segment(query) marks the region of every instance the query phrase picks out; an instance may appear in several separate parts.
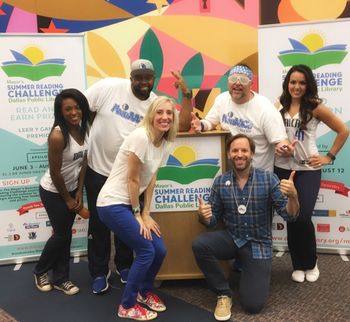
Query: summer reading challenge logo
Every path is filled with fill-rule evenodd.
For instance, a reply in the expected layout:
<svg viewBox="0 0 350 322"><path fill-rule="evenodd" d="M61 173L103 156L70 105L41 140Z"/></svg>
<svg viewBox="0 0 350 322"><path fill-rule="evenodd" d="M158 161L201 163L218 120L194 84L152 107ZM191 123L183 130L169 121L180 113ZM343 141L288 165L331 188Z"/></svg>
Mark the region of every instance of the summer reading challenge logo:
<svg viewBox="0 0 350 322"><path fill-rule="evenodd" d="M195 181L201 179L214 178L220 168L218 164L220 160L216 159L202 159L196 160L196 156L195 152L191 147L187 146L180 146L175 149L173 153L169 157L166 165L158 170L157 180L167 180L174 181L181 184L187 184Z"/></svg>
<svg viewBox="0 0 350 322"><path fill-rule="evenodd" d="M284 66L292 66L298 64L304 64L308 66L312 69L316 69L319 67L330 64L340 64L348 53L346 50L346 44L341 44L325 45L324 40L319 34L315 33L309 33L300 41L288 37L288 39L293 49L281 51L280 50L278 58Z"/></svg>
<svg viewBox="0 0 350 322"><path fill-rule="evenodd" d="M43 51L35 46L30 46L32 47L28 47L21 53L14 50L10 50L15 59L16 60L3 62L1 67L8 77L20 77L28 79L33 81L37 81L50 76L61 76L64 71L66 67L64 64L65 60L61 58L57 58L45 59Z"/></svg>

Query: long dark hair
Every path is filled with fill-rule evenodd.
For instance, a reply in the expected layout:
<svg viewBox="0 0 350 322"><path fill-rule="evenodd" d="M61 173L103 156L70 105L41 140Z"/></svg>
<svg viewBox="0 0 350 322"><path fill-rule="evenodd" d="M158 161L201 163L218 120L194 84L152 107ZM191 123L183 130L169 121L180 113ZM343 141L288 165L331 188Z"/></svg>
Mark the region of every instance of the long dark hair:
<svg viewBox="0 0 350 322"><path fill-rule="evenodd" d="M68 127L63 117L62 108L63 100L70 98L74 100L78 105L82 112L82 117L80 129L80 133L82 138L84 138L88 132L90 121L89 104L86 98L83 93L78 90L73 88L68 88L70 89L65 89L60 92L56 97L54 103L54 123L52 127L51 131L57 126L59 126L62 132L64 138L65 148L69 142L69 132Z"/></svg>
<svg viewBox="0 0 350 322"><path fill-rule="evenodd" d="M306 84L306 89L305 94L301 97L300 108L299 112L301 120L300 130L306 130L306 124L311 120L313 115L312 112L322 101L318 95L317 84L314 76L311 69L308 66L301 64L295 65L290 68L285 78L282 86L283 88L283 92L279 99L281 104L283 107L280 112L284 120L284 114L289 111L291 104L292 99L288 89L289 84L291 75L294 72L299 72L303 74L305 78Z"/></svg>

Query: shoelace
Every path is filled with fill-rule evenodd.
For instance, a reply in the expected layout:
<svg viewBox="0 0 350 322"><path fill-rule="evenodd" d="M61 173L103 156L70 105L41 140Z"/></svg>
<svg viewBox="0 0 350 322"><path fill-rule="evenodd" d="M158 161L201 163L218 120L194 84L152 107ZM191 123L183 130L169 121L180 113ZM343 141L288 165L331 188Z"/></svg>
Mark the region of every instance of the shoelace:
<svg viewBox="0 0 350 322"><path fill-rule="evenodd" d="M39 285L43 285L48 284L48 282L47 275L45 274L43 274L38 277L39 282L38 280Z"/></svg>
<svg viewBox="0 0 350 322"><path fill-rule="evenodd" d="M146 296L145 301L153 300L154 301L158 303L162 302L161 301L160 299L156 294L152 293L148 293Z"/></svg>
<svg viewBox="0 0 350 322"><path fill-rule="evenodd" d="M67 290L68 290L74 287L74 285L71 281L67 281L63 283L62 282L62 287Z"/></svg>
<svg viewBox="0 0 350 322"><path fill-rule="evenodd" d="M226 306L225 299L225 297L223 296L219 296L218 299L218 305L221 306Z"/></svg>

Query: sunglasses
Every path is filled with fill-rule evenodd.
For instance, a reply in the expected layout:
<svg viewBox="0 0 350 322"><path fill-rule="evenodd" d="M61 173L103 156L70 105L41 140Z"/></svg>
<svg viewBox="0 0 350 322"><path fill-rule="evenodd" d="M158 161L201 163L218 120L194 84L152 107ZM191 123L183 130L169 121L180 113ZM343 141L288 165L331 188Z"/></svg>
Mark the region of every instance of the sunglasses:
<svg viewBox="0 0 350 322"><path fill-rule="evenodd" d="M236 83L238 80L241 85L248 85L250 82L251 81L247 76L243 75L238 75L240 76L234 75L232 75L228 77L228 81L232 83Z"/></svg>

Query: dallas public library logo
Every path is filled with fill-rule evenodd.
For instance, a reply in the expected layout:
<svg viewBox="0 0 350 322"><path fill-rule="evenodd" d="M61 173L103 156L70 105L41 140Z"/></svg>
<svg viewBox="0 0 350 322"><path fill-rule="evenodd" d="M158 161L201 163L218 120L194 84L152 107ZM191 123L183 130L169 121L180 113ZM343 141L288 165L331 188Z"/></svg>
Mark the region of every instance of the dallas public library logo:
<svg viewBox="0 0 350 322"><path fill-rule="evenodd" d="M312 69L316 69L322 66L330 64L340 64L346 56L348 52L346 50L346 44L341 44L325 45L324 40L318 33L309 33L299 41L288 37L288 39L292 47L292 49L281 51L280 50L278 58L285 67L300 64L308 65Z"/></svg>
<svg viewBox="0 0 350 322"><path fill-rule="evenodd" d="M45 57L43 51L35 46L31 46L26 48L22 53L10 49L10 51L15 59L16 60L3 62L1 67L8 77L21 77L33 81L37 81L50 76L61 76L64 71L66 67L64 64L65 60L61 58L56 58L44 59Z"/></svg>
<svg viewBox="0 0 350 322"><path fill-rule="evenodd" d="M187 146L178 146L169 157L166 166L160 168L157 176L157 180L168 180L177 182L177 183L185 185L200 179L211 179L215 177L220 168L218 164L220 160L215 158L201 159L196 159L196 153L191 147Z"/></svg>

